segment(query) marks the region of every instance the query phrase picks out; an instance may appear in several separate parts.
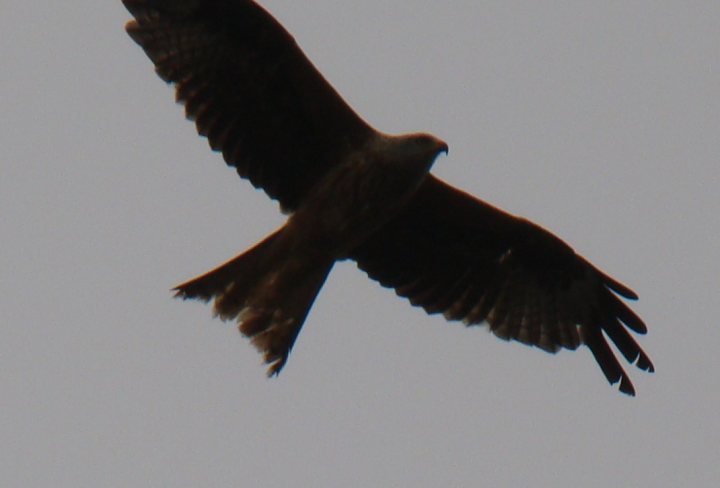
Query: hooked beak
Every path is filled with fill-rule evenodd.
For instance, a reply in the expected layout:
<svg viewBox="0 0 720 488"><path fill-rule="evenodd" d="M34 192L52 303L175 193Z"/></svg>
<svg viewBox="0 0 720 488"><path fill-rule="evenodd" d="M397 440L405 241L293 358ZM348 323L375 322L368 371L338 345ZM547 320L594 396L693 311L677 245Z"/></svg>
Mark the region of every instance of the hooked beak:
<svg viewBox="0 0 720 488"><path fill-rule="evenodd" d="M445 154L446 155L448 155L449 151L449 149L448 145L444 141L440 141L440 144L438 150L438 154L441 152Z"/></svg>

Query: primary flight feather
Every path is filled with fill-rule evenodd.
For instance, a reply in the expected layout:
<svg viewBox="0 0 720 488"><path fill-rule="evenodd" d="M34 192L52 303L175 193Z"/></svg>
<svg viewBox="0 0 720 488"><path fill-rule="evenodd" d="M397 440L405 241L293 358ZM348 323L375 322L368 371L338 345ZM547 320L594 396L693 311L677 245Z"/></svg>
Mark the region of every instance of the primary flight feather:
<svg viewBox="0 0 720 488"><path fill-rule="evenodd" d="M356 114L310 62L287 31L262 7L251 0L122 0L134 18L125 29L151 59L160 78L175 85L176 97L197 129L238 173L278 202L289 215L286 224L251 249L219 267L176 288L178 297L213 300L217 316L238 321L240 331L263 353L271 375L280 372L315 299L336 260L352 259L371 277L429 313L441 313L448 319L473 324L487 323L492 333L552 352L587 345L611 385L619 382L622 393L634 394L633 385L608 344L608 338L627 361L651 372L654 366L628 330L644 335L646 324L619 298L636 299L634 292L594 267L558 238L533 223L501 211L445 183L428 173L439 153L448 151L446 143L429 134L388 135L376 130Z"/></svg>

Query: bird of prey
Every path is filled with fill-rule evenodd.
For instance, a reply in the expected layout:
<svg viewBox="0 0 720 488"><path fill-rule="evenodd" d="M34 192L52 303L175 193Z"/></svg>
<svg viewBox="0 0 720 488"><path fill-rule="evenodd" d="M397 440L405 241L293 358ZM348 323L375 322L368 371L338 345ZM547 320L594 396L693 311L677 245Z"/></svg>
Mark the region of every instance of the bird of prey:
<svg viewBox="0 0 720 488"><path fill-rule="evenodd" d="M215 269L175 288L178 298L214 301L214 313L221 318L236 320L240 330L264 356L270 376L282 369L316 296L336 261L351 259L373 279L430 313L470 325L485 323L496 336L534 346L549 352L587 345L610 384L618 383L621 392L634 396L634 387L608 344L608 338L627 361L648 372L654 366L628 330L644 335L646 324L619 298L636 299L636 293L592 265L556 236L525 219L508 214L430 175L436 156L449 150L445 142L427 133L389 135L376 130L355 113L312 64L289 33L262 7L252 0L122 0L134 18L125 28L154 64L158 76L175 87L177 101L184 105L187 117L195 122L198 131L237 173L276 200L289 216L285 225L246 252Z"/></svg>

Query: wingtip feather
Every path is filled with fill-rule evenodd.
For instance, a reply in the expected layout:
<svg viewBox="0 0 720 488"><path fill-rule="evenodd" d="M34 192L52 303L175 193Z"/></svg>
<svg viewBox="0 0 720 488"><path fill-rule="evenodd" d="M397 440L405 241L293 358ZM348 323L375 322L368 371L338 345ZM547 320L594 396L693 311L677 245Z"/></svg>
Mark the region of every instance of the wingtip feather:
<svg viewBox="0 0 720 488"><path fill-rule="evenodd" d="M620 379L619 391L630 396L635 397L635 391L634 387L632 383L627 376L628 375L623 374Z"/></svg>

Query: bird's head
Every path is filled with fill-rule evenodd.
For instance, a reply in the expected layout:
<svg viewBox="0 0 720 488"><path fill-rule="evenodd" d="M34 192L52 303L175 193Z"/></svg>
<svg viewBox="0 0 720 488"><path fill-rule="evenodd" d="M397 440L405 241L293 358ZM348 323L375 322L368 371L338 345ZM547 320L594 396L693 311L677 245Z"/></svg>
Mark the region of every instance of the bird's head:
<svg viewBox="0 0 720 488"><path fill-rule="evenodd" d="M448 154L449 149L447 143L440 139L430 134L422 133L410 135L409 138L410 144L414 145L416 151L434 162L435 158L441 153Z"/></svg>
<svg viewBox="0 0 720 488"><path fill-rule="evenodd" d="M440 139L430 134L422 133L414 133L395 137L396 143L395 147L397 160L409 163L414 167L425 172L429 171L436 159L440 153L448 154L448 145Z"/></svg>

